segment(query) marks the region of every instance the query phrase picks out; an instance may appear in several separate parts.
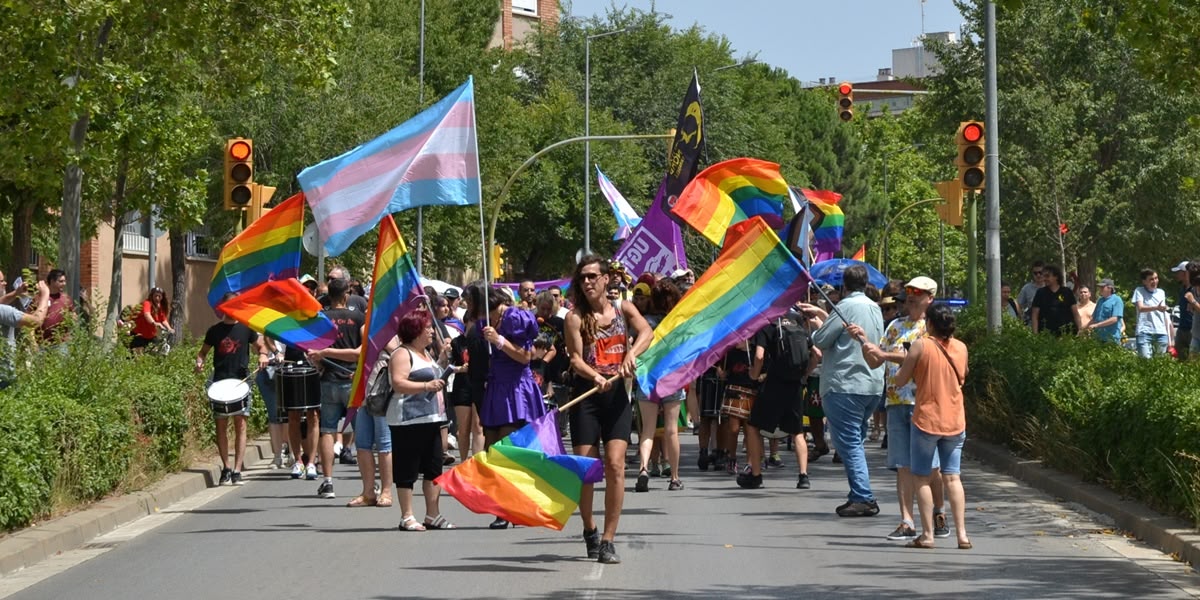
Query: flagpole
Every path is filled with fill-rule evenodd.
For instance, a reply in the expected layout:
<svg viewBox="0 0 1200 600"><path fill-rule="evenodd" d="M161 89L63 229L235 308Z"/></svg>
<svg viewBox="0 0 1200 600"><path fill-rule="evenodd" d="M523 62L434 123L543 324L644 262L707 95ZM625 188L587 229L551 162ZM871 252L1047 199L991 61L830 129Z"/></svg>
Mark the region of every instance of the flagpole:
<svg viewBox="0 0 1200 600"><path fill-rule="evenodd" d="M420 5L419 28L419 102L418 113L423 108L424 96L424 63L425 29L425 1L421 0ZM418 205L417 240L416 266L419 273L423 273L423 207Z"/></svg>

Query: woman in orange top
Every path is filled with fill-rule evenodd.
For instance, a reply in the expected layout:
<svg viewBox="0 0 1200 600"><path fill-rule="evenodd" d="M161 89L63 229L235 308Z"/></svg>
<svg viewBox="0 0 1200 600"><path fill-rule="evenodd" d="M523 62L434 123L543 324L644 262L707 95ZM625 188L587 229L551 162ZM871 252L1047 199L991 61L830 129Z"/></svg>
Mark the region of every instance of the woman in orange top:
<svg viewBox="0 0 1200 600"><path fill-rule="evenodd" d="M916 389L910 451L912 473L917 482L917 495L923 530L920 536L906 546L913 548L933 548L933 498L930 478L935 450L940 460L942 477L953 515L959 550L972 548L965 529L965 496L960 477L961 454L966 435L966 427L962 388L968 369L968 351L964 343L953 337L955 329L955 315L947 305L933 304L926 309L925 317L928 336L914 342L895 379L897 387L915 379Z"/></svg>
<svg viewBox="0 0 1200 600"><path fill-rule="evenodd" d="M142 350L156 339L162 330L169 334L175 333L168 323L169 315L169 305L164 292L161 288L155 287L150 290L148 298L144 301L141 309L135 318L132 338L129 345L130 349L140 354Z"/></svg>

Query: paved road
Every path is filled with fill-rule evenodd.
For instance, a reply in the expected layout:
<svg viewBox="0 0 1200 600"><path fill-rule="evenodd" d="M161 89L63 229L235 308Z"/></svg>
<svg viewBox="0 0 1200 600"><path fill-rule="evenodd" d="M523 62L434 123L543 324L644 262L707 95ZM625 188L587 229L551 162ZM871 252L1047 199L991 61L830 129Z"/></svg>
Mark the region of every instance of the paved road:
<svg viewBox="0 0 1200 600"><path fill-rule="evenodd" d="M337 500L317 499L315 482L290 480L284 471L252 469L243 488L214 488L96 540L88 546L0 580L0 597L51 599L85 597L90 599L213 598L693 598L699 596L751 598L860 598L921 596L927 598L1200 598L1200 576L1170 558L1105 531L1102 519L1065 505L969 460L963 462L973 551L953 550L953 538L938 541L945 547L930 551L906 549L883 538L898 521L890 474L878 467L884 452L871 447L875 488L885 512L876 518L840 519L832 511L844 499L846 484L841 468L825 458L811 467L813 490L794 490L794 467L769 472L764 490L742 491L725 475L695 470L695 437L685 436L685 491L666 492L666 480L653 480L651 493L628 494L617 547L624 564L603 566L585 559L578 518L563 533L545 529L487 530L491 518L470 513L448 498L442 510L462 528L456 531L398 532L399 508L343 508L359 485L354 467L338 466Z"/></svg>

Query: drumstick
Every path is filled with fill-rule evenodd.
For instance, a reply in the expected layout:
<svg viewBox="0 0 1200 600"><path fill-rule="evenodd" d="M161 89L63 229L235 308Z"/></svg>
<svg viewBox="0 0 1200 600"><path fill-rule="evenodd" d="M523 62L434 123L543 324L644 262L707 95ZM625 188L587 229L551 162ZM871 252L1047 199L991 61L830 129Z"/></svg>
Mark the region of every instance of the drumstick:
<svg viewBox="0 0 1200 600"><path fill-rule="evenodd" d="M560 412L562 412L570 408L600 390L600 386L596 386L585 392L556 409ZM608 383L612 383L619 379L620 375L615 375L607 380Z"/></svg>

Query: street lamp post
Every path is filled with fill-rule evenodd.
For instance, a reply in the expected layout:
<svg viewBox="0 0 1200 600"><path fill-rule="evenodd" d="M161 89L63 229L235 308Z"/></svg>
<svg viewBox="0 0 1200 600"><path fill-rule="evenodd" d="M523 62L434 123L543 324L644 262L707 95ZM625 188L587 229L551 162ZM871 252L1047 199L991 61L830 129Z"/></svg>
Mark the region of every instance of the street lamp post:
<svg viewBox="0 0 1200 600"><path fill-rule="evenodd" d="M602 33L586 36L585 41L585 125L584 138L590 138L590 44L593 39L614 35L627 32L627 27ZM585 191L585 226L584 253L591 253L590 240L590 185L591 175L590 140L586 140L585 145L585 165L584 169Z"/></svg>

